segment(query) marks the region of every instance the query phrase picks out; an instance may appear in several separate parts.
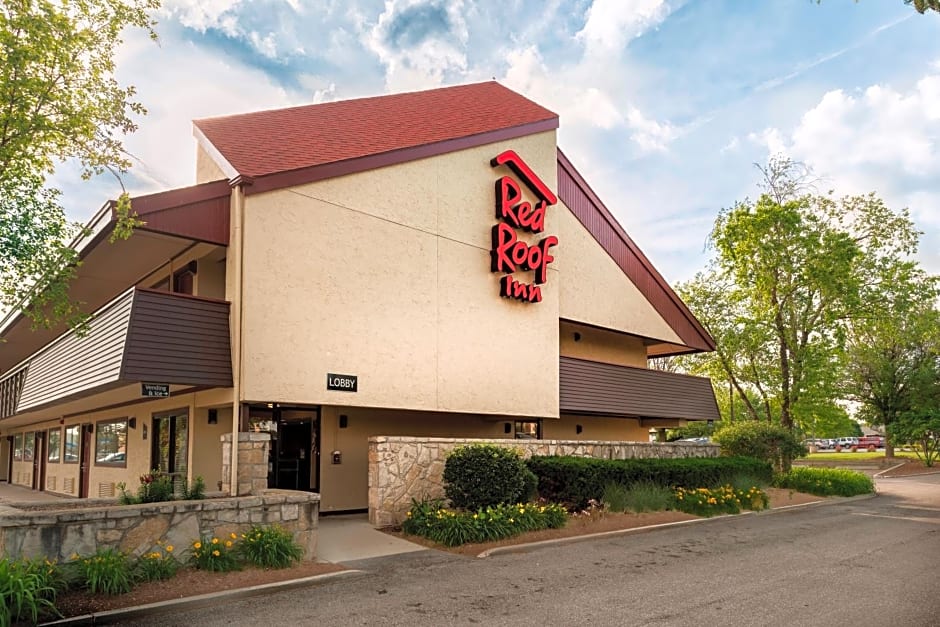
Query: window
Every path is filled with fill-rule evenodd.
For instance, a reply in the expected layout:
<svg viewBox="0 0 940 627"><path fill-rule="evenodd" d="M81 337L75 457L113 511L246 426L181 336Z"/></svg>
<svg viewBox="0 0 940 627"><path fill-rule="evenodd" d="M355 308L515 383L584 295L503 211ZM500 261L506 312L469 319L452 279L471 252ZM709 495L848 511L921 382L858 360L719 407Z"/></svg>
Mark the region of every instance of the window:
<svg viewBox="0 0 940 627"><path fill-rule="evenodd" d="M98 422L95 431L95 465L109 465L126 467L127 422L127 418Z"/></svg>
<svg viewBox="0 0 940 627"><path fill-rule="evenodd" d="M23 461L33 461L34 457L35 433L29 432L24 435L23 452Z"/></svg>
<svg viewBox="0 0 940 627"><path fill-rule="evenodd" d="M537 420L533 420L531 421L515 421L515 439L541 439L541 421Z"/></svg>
<svg viewBox="0 0 940 627"><path fill-rule="evenodd" d="M80 435L81 425L73 425L65 429L64 453L63 458L64 463L78 463L79 459L80 443Z"/></svg>
<svg viewBox="0 0 940 627"><path fill-rule="evenodd" d="M17 433L14 438L14 461L23 461L23 433Z"/></svg>
<svg viewBox="0 0 940 627"><path fill-rule="evenodd" d="M48 431L48 446L47 461L50 463L56 463L60 462L61 456L61 428L55 428Z"/></svg>
<svg viewBox="0 0 940 627"><path fill-rule="evenodd" d="M194 294L196 271L197 266L195 261L192 261L184 268L174 273L173 278L173 292L192 295Z"/></svg>
<svg viewBox="0 0 940 627"><path fill-rule="evenodd" d="M183 410L153 415L152 458L151 467L169 474L186 474L187 468L188 440L188 412Z"/></svg>

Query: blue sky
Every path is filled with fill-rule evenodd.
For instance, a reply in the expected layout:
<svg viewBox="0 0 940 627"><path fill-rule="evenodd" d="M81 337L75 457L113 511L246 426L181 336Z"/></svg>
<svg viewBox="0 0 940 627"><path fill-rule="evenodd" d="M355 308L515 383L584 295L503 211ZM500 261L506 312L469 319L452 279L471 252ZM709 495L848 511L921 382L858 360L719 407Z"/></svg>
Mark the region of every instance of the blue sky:
<svg viewBox="0 0 940 627"><path fill-rule="evenodd" d="M719 210L757 192L755 162L764 163L771 154L783 153L810 165L826 187L840 194L878 192L894 209L908 207L923 236L919 258L930 272L940 273L940 14L919 15L899 0L653 0L505 0L490 2L464 0L306 1L167 0L157 16L160 44L150 43L142 33L129 33L118 57L118 79L135 85L149 113L125 144L139 161L127 181L130 191L140 193L193 184L195 149L190 122L194 118L494 79L560 114L559 144L670 283L687 280L706 263L705 241ZM119 190L113 180L79 181L77 169L65 163L54 177L70 216L83 221Z"/></svg>

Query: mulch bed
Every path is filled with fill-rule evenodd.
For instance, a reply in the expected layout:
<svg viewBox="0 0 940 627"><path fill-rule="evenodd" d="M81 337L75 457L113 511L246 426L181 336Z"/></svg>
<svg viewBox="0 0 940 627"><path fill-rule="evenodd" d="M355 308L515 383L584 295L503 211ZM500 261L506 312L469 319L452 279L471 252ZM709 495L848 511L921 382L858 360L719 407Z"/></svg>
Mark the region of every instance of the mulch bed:
<svg viewBox="0 0 940 627"><path fill-rule="evenodd" d="M940 466L926 467L922 461L915 459L896 458L896 463L901 465L879 476L890 478L914 475L940 472ZM889 464L887 468L892 468Z"/></svg>
<svg viewBox="0 0 940 627"><path fill-rule="evenodd" d="M140 584L127 594L111 596L103 595L92 595L79 591L69 592L58 597L56 603L64 618L176 599L302 578L345 570L344 565L311 561L306 561L289 568L276 570L249 568L239 571L220 573L181 569L176 576L166 581L150 582Z"/></svg>

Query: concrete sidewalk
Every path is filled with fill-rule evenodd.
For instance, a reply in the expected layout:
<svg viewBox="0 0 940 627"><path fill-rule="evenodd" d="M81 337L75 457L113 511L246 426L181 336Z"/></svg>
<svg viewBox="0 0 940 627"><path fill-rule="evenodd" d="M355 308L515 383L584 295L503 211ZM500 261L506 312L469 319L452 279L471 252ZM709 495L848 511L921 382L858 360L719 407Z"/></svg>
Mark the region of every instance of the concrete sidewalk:
<svg viewBox="0 0 940 627"><path fill-rule="evenodd" d="M34 490L21 486L11 484L4 482L0 482L0 503L52 503L66 499L68 497L62 497L45 492Z"/></svg>
<svg viewBox="0 0 940 627"><path fill-rule="evenodd" d="M368 520L367 514L355 514L351 515L320 516L318 524L317 559L335 563L345 563L378 557L428 550L424 547L382 532L372 527Z"/></svg>

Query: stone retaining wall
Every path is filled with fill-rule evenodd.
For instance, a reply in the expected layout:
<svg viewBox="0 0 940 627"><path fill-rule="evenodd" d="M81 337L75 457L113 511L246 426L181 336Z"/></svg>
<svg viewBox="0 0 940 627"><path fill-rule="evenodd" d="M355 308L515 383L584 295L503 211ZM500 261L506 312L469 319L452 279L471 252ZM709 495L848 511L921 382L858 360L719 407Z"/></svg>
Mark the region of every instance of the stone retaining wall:
<svg viewBox="0 0 940 627"><path fill-rule="evenodd" d="M552 455L584 456L605 459L714 457L719 455L719 446L683 442L657 443L596 441L441 438L374 436L369 438L368 476L369 518L372 525L382 527L400 524L411 505L411 499L443 498L443 469L447 453L457 446L474 443L485 443L519 449L524 457Z"/></svg>
<svg viewBox="0 0 940 627"><path fill-rule="evenodd" d="M295 540L305 549L304 560L316 559L318 514L320 498L318 494L280 490L266 490L256 496L128 505L89 505L88 500L68 500L39 507L34 503L0 505L0 555L13 558L36 557L66 561L75 554L86 556L100 549L115 548L135 557L155 549L158 542L174 546L176 556L184 560L193 541L206 536L224 538L231 533L241 534L255 524L277 524L293 533Z"/></svg>

